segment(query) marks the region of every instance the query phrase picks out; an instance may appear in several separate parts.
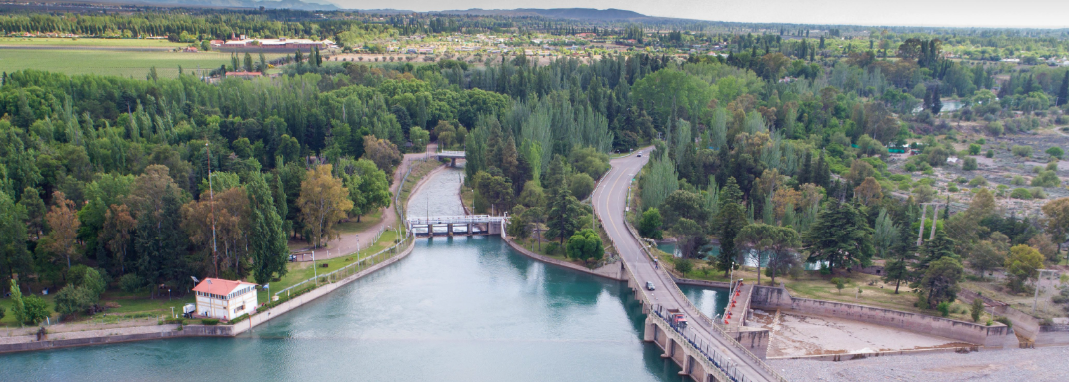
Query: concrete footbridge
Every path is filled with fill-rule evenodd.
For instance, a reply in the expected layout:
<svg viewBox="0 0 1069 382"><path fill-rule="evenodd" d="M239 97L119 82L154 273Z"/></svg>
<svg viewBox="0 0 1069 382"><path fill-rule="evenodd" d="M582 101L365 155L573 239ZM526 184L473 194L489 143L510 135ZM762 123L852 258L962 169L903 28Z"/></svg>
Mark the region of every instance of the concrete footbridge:
<svg viewBox="0 0 1069 382"><path fill-rule="evenodd" d="M730 317L712 319L695 307L680 290L671 275L665 271L626 220L632 183L650 156L631 155L611 160L612 168L599 182L592 199L597 216L624 263L627 273L629 287L634 290L636 299L642 302L644 313L648 313L644 327L643 340L655 343L664 350L663 358L670 358L682 368L681 374L700 382L726 382L787 381L764 361L769 339L769 331L738 325L745 315L746 304L730 307ZM752 289L733 283L732 299L737 291L739 301L749 301L749 296L740 296ZM648 149L638 150L641 154Z"/></svg>
<svg viewBox="0 0 1069 382"><path fill-rule="evenodd" d="M447 216L413 217L406 220L406 224L409 231L422 236L432 236L436 235L451 236L460 233L467 235L504 235L507 216L473 215Z"/></svg>
<svg viewBox="0 0 1069 382"><path fill-rule="evenodd" d="M450 166L455 168L457 159L465 159L465 151L449 151L448 150L444 151L436 152L435 155L440 159L450 159L451 161Z"/></svg>

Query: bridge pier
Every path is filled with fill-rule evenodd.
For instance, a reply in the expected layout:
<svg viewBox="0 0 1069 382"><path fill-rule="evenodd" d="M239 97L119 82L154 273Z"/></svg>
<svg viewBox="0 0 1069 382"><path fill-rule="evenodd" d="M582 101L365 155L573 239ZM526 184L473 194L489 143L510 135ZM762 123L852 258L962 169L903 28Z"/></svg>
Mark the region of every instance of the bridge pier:
<svg viewBox="0 0 1069 382"><path fill-rule="evenodd" d="M451 223L449 224L447 224L447 236L449 237L453 237L453 224Z"/></svg>
<svg viewBox="0 0 1069 382"><path fill-rule="evenodd" d="M450 167L456 167L456 158L450 158Z"/></svg>
<svg viewBox="0 0 1069 382"><path fill-rule="evenodd" d="M471 223L467 223L466 226L467 230L466 233L468 237L473 236L473 232L472 231L473 226Z"/></svg>

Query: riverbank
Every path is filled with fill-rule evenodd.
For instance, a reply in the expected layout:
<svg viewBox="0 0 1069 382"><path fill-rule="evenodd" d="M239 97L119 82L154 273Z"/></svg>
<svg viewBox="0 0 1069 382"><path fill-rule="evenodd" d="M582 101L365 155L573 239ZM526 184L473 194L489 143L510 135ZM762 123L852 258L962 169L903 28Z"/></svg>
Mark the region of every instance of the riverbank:
<svg viewBox="0 0 1069 382"><path fill-rule="evenodd" d="M592 269L568 262L555 259L535 253L525 248L514 241L506 235L502 235L503 239L511 248L524 255L530 258L544 263L585 273L617 281L627 281L626 271L623 266L619 261L604 265L596 269Z"/></svg>
<svg viewBox="0 0 1069 382"><path fill-rule="evenodd" d="M272 308L254 315L233 325L192 325L170 324L133 326L50 333L46 332L41 336L34 334L11 336L0 338L0 353L6 353L116 343L188 337L234 337L330 293L350 283L395 263L408 256L414 248L414 241L409 239L403 249L397 248L400 252L386 260L341 280L323 285L297 296Z"/></svg>

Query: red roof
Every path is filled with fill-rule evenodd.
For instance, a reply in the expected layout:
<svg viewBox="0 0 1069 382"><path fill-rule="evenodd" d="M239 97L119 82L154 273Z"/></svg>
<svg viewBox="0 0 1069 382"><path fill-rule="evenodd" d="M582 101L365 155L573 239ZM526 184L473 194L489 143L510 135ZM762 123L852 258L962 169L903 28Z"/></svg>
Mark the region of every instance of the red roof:
<svg viewBox="0 0 1069 382"><path fill-rule="evenodd" d="M219 295L227 295L229 294L242 285L258 285L253 283L214 278L206 278L197 285L193 290L197 292Z"/></svg>
<svg viewBox="0 0 1069 382"><path fill-rule="evenodd" d="M234 72L229 72L225 74L228 76L260 76L263 74L260 72L253 72L238 71Z"/></svg>

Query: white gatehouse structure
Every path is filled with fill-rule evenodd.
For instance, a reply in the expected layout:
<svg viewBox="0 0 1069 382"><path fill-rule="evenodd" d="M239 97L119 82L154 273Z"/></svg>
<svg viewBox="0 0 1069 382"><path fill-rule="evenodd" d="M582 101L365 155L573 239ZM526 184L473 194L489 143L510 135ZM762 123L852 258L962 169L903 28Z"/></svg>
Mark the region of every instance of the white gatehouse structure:
<svg viewBox="0 0 1069 382"><path fill-rule="evenodd" d="M206 278L193 289L196 293L196 315L209 318L229 320L244 314L253 314L257 306L257 284L247 282L213 278Z"/></svg>

